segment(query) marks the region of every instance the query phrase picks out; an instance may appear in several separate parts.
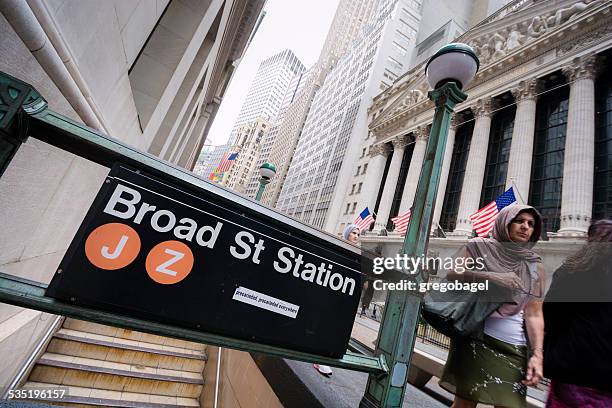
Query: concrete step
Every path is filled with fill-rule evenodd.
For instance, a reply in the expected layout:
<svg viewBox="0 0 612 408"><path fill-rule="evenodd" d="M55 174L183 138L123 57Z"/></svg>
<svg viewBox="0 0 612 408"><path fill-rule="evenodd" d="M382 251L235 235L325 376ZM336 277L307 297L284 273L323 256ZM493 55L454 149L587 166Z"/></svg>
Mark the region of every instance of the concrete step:
<svg viewBox="0 0 612 408"><path fill-rule="evenodd" d="M47 347L47 352L121 363L174 370L194 372L199 374L203 371L206 359L205 353L198 350L169 346L92 333L83 332L64 328L57 331Z"/></svg>
<svg viewBox="0 0 612 408"><path fill-rule="evenodd" d="M189 398L196 398L200 395L204 382L201 374L197 373L107 361L46 352L37 362L30 375L29 381L58 384L69 386L135 393L162 395Z"/></svg>
<svg viewBox="0 0 612 408"><path fill-rule="evenodd" d="M83 387L71 386L64 387L53 383L32 382L28 382L21 388L44 389L55 389L62 387L66 388L66 393L60 401L34 400L62 406L77 407L110 407L133 408L169 408L173 407L186 408L192 408L199 407L199 403L197 399L193 398L185 398L173 396L164 396L160 395L95 389Z"/></svg>
<svg viewBox="0 0 612 408"><path fill-rule="evenodd" d="M176 339L125 329L69 318L66 318L63 328L111 337L123 338L135 341L174 347L183 348L204 352L205 350L205 345L198 343Z"/></svg>

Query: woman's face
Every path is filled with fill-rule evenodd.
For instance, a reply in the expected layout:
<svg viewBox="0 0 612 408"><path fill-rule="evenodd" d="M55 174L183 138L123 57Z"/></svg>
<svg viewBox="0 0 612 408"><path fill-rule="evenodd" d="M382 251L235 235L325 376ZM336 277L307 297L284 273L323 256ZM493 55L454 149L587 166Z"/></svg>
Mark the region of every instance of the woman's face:
<svg viewBox="0 0 612 408"><path fill-rule="evenodd" d="M348 241L353 243L357 243L359 239L360 235L360 231L357 227L350 232L350 233L348 237Z"/></svg>
<svg viewBox="0 0 612 408"><path fill-rule="evenodd" d="M517 215L511 222L508 228L509 238L514 242L520 243L524 243L529 241L534 231L535 221L534 216L530 213L526 212L522 212Z"/></svg>

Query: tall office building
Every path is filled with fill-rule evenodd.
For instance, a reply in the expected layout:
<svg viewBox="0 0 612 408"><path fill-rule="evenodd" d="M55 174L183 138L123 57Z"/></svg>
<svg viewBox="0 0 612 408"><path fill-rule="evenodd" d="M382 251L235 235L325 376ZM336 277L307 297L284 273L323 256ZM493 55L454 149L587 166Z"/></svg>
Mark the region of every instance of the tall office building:
<svg viewBox="0 0 612 408"><path fill-rule="evenodd" d="M324 81L327 74L336 64L371 17L379 1L365 0L341 0L338 6L317 63L305 73L300 85L301 91L297 92L291 103L279 118L280 119L271 131L272 137L268 138L267 142L270 146L267 159L277 167L277 174L267 187L263 196L262 201L272 206L276 205L305 122L315 95Z"/></svg>
<svg viewBox="0 0 612 408"><path fill-rule="evenodd" d="M279 162L271 158L272 150L276 143L281 126L285 119L289 108L295 100L296 96L300 94L304 88L305 83L312 71L311 69L301 74L294 77L290 83L280 108L279 113L272 125L266 133L261 146L257 163L257 170L264 162L270 162L277 166L277 171ZM255 171L251 174L249 183L245 193L249 196L255 196L259 186L259 172Z"/></svg>
<svg viewBox="0 0 612 408"><path fill-rule="evenodd" d="M304 66L291 50L287 49L264 60L260 65L236 120L229 139L229 145L233 145L236 141L238 131L242 126L253 122L258 118L262 118L269 121L275 120L279 112L286 93L290 92L290 85L295 77L306 71Z"/></svg>
<svg viewBox="0 0 612 408"><path fill-rule="evenodd" d="M420 21L420 2L404 0L381 0L369 20L330 72L314 98L277 203L277 208L295 217L322 228L330 210L335 217L343 200L344 191L354 171L352 165L359 157L361 141L367 137L367 109L373 96L390 86L409 64ZM367 171L360 167L359 172Z"/></svg>
<svg viewBox="0 0 612 408"><path fill-rule="evenodd" d="M231 152L238 154L231 166L224 174L221 184L239 193L245 194L250 181L252 177L259 173L256 171L262 147L262 143L270 128L269 122L262 118L257 118L254 122L243 125L237 132L236 142L231 148Z"/></svg>
<svg viewBox="0 0 612 408"><path fill-rule="evenodd" d="M321 52L318 62L321 69L329 69L336 65L337 61L344 55L348 48L361 31L365 24L369 21L382 0L341 0L338 6Z"/></svg>

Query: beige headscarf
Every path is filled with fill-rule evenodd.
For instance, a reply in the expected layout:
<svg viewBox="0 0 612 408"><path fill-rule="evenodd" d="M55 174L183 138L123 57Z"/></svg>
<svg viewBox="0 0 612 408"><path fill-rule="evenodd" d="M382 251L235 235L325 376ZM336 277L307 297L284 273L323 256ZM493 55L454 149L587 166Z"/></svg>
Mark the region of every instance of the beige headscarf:
<svg viewBox="0 0 612 408"><path fill-rule="evenodd" d="M510 315L515 314L522 310L529 299L529 294L536 296L542 296L540 284L536 285L537 277L532 275L529 269L529 264L542 263L542 258L531 250L539 239L542 229L542 218L538 211L531 206L515 204L504 208L500 211L495 222L491 238L474 238L468 241L467 250L472 257L479 257L483 259L486 271L503 273L512 272L521 278L522 284L522 291L514 291L512 295L512 303L504 305L499 311L502 315ZM534 230L529 242L522 244L511 241L508 231L509 224L522 212L528 212L534 216L535 221Z"/></svg>

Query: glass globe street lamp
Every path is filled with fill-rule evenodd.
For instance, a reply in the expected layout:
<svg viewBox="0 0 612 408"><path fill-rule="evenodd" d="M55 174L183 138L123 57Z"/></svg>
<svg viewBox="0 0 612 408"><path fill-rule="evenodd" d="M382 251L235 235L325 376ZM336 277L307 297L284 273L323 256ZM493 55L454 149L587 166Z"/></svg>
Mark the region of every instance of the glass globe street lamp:
<svg viewBox="0 0 612 408"><path fill-rule="evenodd" d="M266 162L262 164L259 170L261 178L259 179L260 186L255 198L256 201L260 201L266 186L269 183L276 173L276 167L270 163Z"/></svg>
<svg viewBox="0 0 612 408"><path fill-rule="evenodd" d="M413 205L410 219L401 254L405 254L409 257L426 257L429 237L450 122L455 105L466 100L468 95L461 91L472 81L479 68L479 60L473 49L466 44L451 43L438 50L427 62L425 72L428 82L433 89L427 94L436 107ZM359 407L402 407L408 374L419 318L421 297L418 292L406 291L389 291L381 325L375 355L382 355L389 363L390 375L382 377L369 376L366 390ZM416 274L411 276L417 283L424 281L419 269Z"/></svg>

